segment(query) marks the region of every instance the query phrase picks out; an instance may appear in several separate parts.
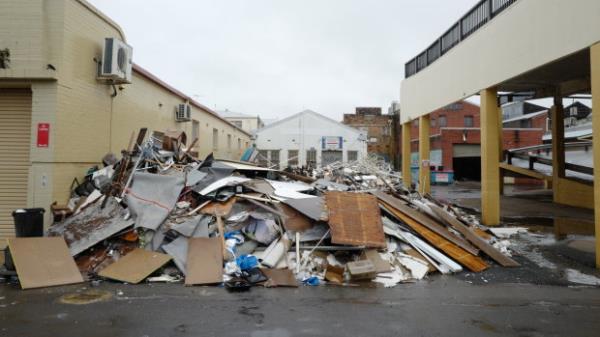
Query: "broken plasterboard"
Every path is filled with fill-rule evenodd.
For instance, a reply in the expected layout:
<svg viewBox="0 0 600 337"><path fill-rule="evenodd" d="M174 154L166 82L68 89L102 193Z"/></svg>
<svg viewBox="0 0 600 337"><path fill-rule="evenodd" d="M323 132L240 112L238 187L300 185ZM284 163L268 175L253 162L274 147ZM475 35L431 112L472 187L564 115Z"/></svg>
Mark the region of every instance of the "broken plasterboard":
<svg viewBox="0 0 600 337"><path fill-rule="evenodd" d="M314 197L316 198L296 199L288 199L283 202L301 213L312 219L316 221L327 221L327 212L325 212L324 201L322 197Z"/></svg>
<svg viewBox="0 0 600 337"><path fill-rule="evenodd" d="M8 239L8 244L19 279L22 289L26 289L80 283L84 281L62 237L41 237L37 238L12 238Z"/></svg>
<svg viewBox="0 0 600 337"><path fill-rule="evenodd" d="M214 284L223 282L223 247L219 238L191 238L188 242L188 254L186 268L187 273L185 280L185 285L191 285Z"/></svg>
<svg viewBox="0 0 600 337"><path fill-rule="evenodd" d="M133 284L136 284L142 281L158 269L171 260L171 256L164 254L137 248L114 263L101 270L98 275L107 278Z"/></svg>
<svg viewBox="0 0 600 337"><path fill-rule="evenodd" d="M68 245L71 255L74 256L121 231L133 225L133 220L124 220L128 212L113 198L109 198L104 208L102 208L102 201L98 201L90 205L79 213L68 218L63 222L52 225L48 230L49 236L62 236Z"/></svg>
<svg viewBox="0 0 600 337"><path fill-rule="evenodd" d="M233 186L249 181L250 179L244 177L234 176L230 176L223 178L212 183L203 189L198 192L201 195L206 195L223 187L228 186Z"/></svg>
<svg viewBox="0 0 600 337"><path fill-rule="evenodd" d="M135 226L150 229L156 231L163 222L174 207L184 186L184 179L180 177L137 172L138 173L134 173L132 186L126 190L125 200L135 219Z"/></svg>
<svg viewBox="0 0 600 337"><path fill-rule="evenodd" d="M380 210L376 197L366 194L332 191L325 194L326 201L329 217L329 224L331 229L332 243L381 248L386 247L385 235L383 229Z"/></svg>

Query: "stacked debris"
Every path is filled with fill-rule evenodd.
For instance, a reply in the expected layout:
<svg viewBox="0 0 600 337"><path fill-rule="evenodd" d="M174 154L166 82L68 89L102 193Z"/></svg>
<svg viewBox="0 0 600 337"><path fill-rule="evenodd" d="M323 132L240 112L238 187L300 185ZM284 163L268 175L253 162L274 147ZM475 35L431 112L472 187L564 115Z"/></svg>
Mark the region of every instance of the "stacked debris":
<svg viewBox="0 0 600 337"><path fill-rule="evenodd" d="M63 238L66 245L60 256L65 265L74 262L86 280L107 279L135 284L144 281L183 282L187 285L225 285L227 289L239 291L258 285L269 287L330 284L349 285L373 282L389 287L422 279L434 271L445 274L461 272L465 268L476 273L490 267L486 256L504 266L519 266L509 256L506 241L501 243L472 219L455 208L441 204L432 198L409 193L402 185L397 173L368 162L331 166L317 179L239 162L216 160L211 155L201 161L191 155L183 132L155 132L146 139L144 128L119 160L109 155L103 160L105 167L91 170L83 183L77 185L68 206L54 206L56 222L49 229L48 236ZM10 250L16 247L22 256L14 256L19 277L26 274L26 249L18 249L27 239L9 239ZM60 255L44 251L44 243L37 241L39 257ZM33 282L36 286L61 284L59 279L47 283ZM57 244L55 238L42 238L36 240L51 240L54 248ZM79 278L71 276L64 283L77 282Z"/></svg>

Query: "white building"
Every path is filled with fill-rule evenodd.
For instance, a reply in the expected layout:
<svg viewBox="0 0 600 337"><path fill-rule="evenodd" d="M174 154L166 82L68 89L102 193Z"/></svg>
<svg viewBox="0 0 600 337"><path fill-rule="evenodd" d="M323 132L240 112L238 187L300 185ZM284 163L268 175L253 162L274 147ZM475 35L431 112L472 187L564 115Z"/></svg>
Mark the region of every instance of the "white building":
<svg viewBox="0 0 600 337"><path fill-rule="evenodd" d="M256 132L255 146L259 151L259 160L262 164L270 166L278 165L280 168L302 166L321 167L337 161L346 162L361 159L367 155L366 135L361 131L338 122L310 110L306 110L278 121L261 129Z"/></svg>
<svg viewBox="0 0 600 337"><path fill-rule="evenodd" d="M261 119L258 115L254 116L246 114L226 110L218 111L217 112L219 115L234 125L243 130L250 133L253 133L257 130L265 126L264 122Z"/></svg>

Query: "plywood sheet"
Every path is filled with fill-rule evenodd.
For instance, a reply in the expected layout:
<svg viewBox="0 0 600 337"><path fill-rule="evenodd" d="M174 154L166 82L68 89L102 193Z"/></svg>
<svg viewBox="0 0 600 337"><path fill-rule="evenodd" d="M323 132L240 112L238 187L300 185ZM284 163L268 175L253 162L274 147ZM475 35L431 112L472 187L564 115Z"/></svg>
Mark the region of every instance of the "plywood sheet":
<svg viewBox="0 0 600 337"><path fill-rule="evenodd" d="M187 273L184 284L189 285L213 284L223 282L223 252L221 240L218 238L191 238L188 242Z"/></svg>
<svg viewBox="0 0 600 337"><path fill-rule="evenodd" d="M266 268L261 270L265 276L269 279L268 284L269 287L298 287L298 283L292 271L288 269L268 269Z"/></svg>
<svg viewBox="0 0 600 337"><path fill-rule="evenodd" d="M289 206L284 204L280 204L279 206L287 218L284 219L283 224L286 230L291 231L302 232L309 229L313 227L313 222L307 217L301 213Z"/></svg>
<svg viewBox="0 0 600 337"><path fill-rule="evenodd" d="M128 283L136 284L142 281L158 269L171 260L171 256L164 254L137 248L104 269L98 274L100 276Z"/></svg>
<svg viewBox="0 0 600 337"><path fill-rule="evenodd" d="M386 247L385 237L377 198L371 195L365 194L335 191L326 193L325 198L328 210L329 224L331 229L332 243L381 248Z"/></svg>
<svg viewBox="0 0 600 337"><path fill-rule="evenodd" d="M42 287L80 283L84 281L65 242L62 237L44 237L42 238L12 238L8 239L8 243L16 269L22 289L38 288Z"/></svg>

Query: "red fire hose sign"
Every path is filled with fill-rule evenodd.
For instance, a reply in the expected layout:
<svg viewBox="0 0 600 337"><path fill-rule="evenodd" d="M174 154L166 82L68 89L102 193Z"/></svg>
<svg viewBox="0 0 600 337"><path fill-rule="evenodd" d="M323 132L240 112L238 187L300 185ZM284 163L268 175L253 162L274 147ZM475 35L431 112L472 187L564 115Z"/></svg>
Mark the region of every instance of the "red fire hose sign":
<svg viewBox="0 0 600 337"><path fill-rule="evenodd" d="M37 147L40 148L47 148L49 145L49 138L50 124L48 123L38 123L37 136Z"/></svg>

